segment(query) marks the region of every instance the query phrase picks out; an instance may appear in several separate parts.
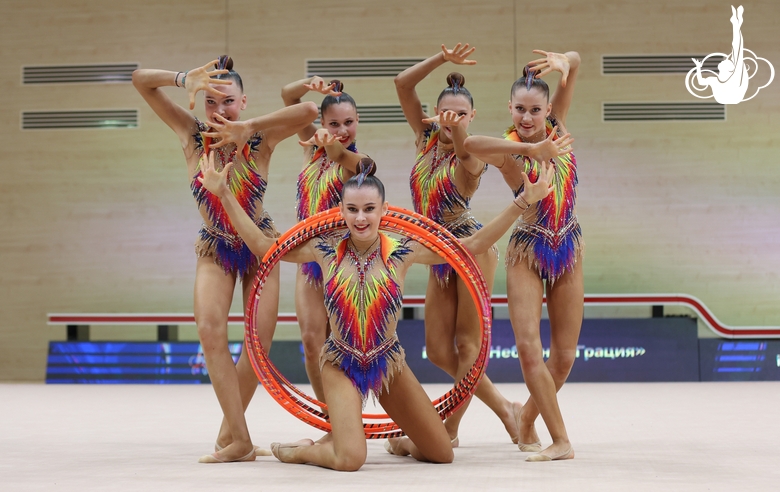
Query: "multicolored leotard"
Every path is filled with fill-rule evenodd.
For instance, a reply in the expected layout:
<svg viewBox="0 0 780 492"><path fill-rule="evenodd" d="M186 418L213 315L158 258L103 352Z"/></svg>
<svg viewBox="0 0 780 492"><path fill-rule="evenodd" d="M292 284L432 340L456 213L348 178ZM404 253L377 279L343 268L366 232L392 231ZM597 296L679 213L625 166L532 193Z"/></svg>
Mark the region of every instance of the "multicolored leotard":
<svg viewBox="0 0 780 492"><path fill-rule="evenodd" d="M324 147L314 147L310 157L298 177L297 184L297 219L301 221L315 214L335 207L339 204L344 181L344 170L340 165L329 159ZM301 264L300 269L306 277L308 283L315 286L322 286L322 273L319 265L315 262ZM354 142L346 149L353 152L358 152Z"/></svg>
<svg viewBox="0 0 780 492"><path fill-rule="evenodd" d="M204 188L198 178L202 176L199 163L191 182L191 189L204 222L194 246L198 257L212 256L214 260L226 273L233 273L242 276L256 266L259 260L251 252L234 228L218 197ZM270 216L263 210L262 203L267 184L257 169L254 156L260 147L263 137L261 133L256 133L245 145L242 150L243 159L237 159L228 177L228 186L242 207L267 237L278 237L279 235ZM195 147L202 161L210 151L211 138L202 134L208 131L208 126L196 119L197 131L193 136ZM235 156L236 150L230 153L215 149L221 168Z"/></svg>
<svg viewBox="0 0 780 492"><path fill-rule="evenodd" d="M417 145L418 154L410 176L410 185L414 210L440 224L459 238L469 237L483 226L470 212L469 201L479 185L481 176L475 176L467 172L467 193L463 193L455 186L455 172L459 162L453 146L439 143L440 126L434 122L426 129ZM445 263L430 267L440 285L445 286L453 272L452 267Z"/></svg>
<svg viewBox="0 0 780 492"><path fill-rule="evenodd" d="M512 232L507 251L507 265L512 265L521 260L527 259L529 267L537 269L541 277L552 284L566 271L571 270L583 253L584 245L581 229L575 214L575 208L577 177L575 156L571 152L554 159L555 171L552 183L554 188L547 197L528 208L520 218ZM516 162L528 175L531 182L535 182L539 174L539 163L521 155L514 155ZM520 142L521 140L514 127L510 127L504 134L505 139ZM547 136L558 123L549 116L546 122ZM515 191L515 197L522 192L523 186Z"/></svg>
<svg viewBox="0 0 780 492"><path fill-rule="evenodd" d="M380 233L378 239L379 245L371 252L364 256L358 254L348 237L320 237L316 246L322 256L325 269L325 280L324 284L325 304L333 329L321 351L320 362L321 368L326 361L339 368L349 377L365 402L370 391L377 397L388 386L394 375L402 370L405 364L405 355L395 333L395 320L404 300L401 287L396 281L396 267L411 250L408 240L400 241Z"/></svg>

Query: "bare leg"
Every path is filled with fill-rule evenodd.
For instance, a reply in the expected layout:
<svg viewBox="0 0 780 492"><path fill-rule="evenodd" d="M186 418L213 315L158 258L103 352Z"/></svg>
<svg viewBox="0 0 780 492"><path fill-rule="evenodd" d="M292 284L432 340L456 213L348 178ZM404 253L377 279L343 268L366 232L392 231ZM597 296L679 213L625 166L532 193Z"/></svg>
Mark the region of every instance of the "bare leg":
<svg viewBox="0 0 780 492"><path fill-rule="evenodd" d="M227 331L227 321L236 278L231 275L225 275L224 271L209 257L198 258L197 265L194 298L194 311L198 332L212 385L228 425L232 439L230 444L213 456L220 461L233 461L246 458L251 453L254 460L253 448L244 417L244 409L239 388L239 378L228 348Z"/></svg>
<svg viewBox="0 0 780 492"><path fill-rule="evenodd" d="M543 457L562 459L574 457L558 404L555 382L543 360L540 333L540 327L543 285L536 271L529 268L526 262L520 261L509 269L507 276L507 287L509 302L510 317L515 335L519 358L525 381L530 393L544 420L553 440L553 444L542 452ZM530 443L538 439L532 426L521 425L520 440L524 443ZM523 417L522 424L527 424Z"/></svg>
<svg viewBox="0 0 780 492"><path fill-rule="evenodd" d="M554 283L553 287L547 289L548 309L551 327L551 339L550 356L547 361L546 365L555 383L556 392L560 390L568 377L576 357L576 348L582 323L584 290L581 262L577 262L572 272L566 272ZM523 410L521 420L527 425L532 425L539 414L539 410L534 402L533 398L529 398Z"/></svg>
<svg viewBox="0 0 780 492"><path fill-rule="evenodd" d="M455 282L451 281L444 288L439 285L434 274L430 271L425 298L425 308L424 313L426 352L427 356L432 363L453 377L457 370L458 360L455 345L455 327L457 312L457 289Z"/></svg>
<svg viewBox="0 0 780 492"><path fill-rule="evenodd" d="M296 274L295 300L296 312L301 331L301 335L304 351L306 372L316 397L320 402L325 402L319 365L319 356L326 339L328 330L328 319L324 304L324 296L322 288L311 285L306 282L306 278L298 267Z"/></svg>
<svg viewBox="0 0 780 492"><path fill-rule="evenodd" d="M340 471L356 471L364 464L367 452L366 441L362 423L362 403L360 395L348 377L341 371L326 363L321 370L325 398L330 403L328 407L333 439L317 445L299 446L286 446L275 443L271 444L274 455L281 461L289 463L308 463Z"/></svg>
<svg viewBox="0 0 780 492"><path fill-rule="evenodd" d="M266 352L270 352L278 315L279 291L279 269L277 265L269 275L266 280L257 310L256 326L260 342ZM239 390L244 411L246 410L258 386L258 380L247 354L246 340L236 367L239 383ZM246 310L250 293L257 270L253 269L244 276L242 284L244 312ZM223 418L216 443L219 448L223 448L231 443L231 435L227 421L223 416Z"/></svg>
<svg viewBox="0 0 780 492"><path fill-rule="evenodd" d="M479 327L479 313L464 282L459 277L456 282L457 294L457 314L455 328L456 354L458 358L457 368L453 376L456 381L460 380L471 368L478 355L481 344L481 339ZM515 407L518 412L521 404L514 404L504 397L488 377L484 376L477 388L475 395L487 405L501 420L514 443L517 442L519 431L515 417ZM494 252L490 251L476 257L491 293L498 261ZM445 425L451 438L457 437L458 429L469 402L446 420Z"/></svg>
<svg viewBox="0 0 780 492"><path fill-rule="evenodd" d="M383 392L379 399L380 403L390 417L401 427L408 437L389 440L394 454L405 455L409 454L417 460L438 463L452 463L454 455L448 434L430 400L408 365L400 373L396 374L389 386L388 390Z"/></svg>

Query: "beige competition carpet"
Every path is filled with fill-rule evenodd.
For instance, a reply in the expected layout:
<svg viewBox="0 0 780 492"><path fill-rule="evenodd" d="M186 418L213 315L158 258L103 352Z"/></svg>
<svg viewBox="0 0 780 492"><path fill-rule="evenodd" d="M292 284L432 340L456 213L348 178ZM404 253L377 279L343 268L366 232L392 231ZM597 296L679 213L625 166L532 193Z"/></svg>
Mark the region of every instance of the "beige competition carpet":
<svg viewBox="0 0 780 492"><path fill-rule="evenodd" d="M577 458L566 462L527 463L496 418L483 403L474 401L463 423L453 465L424 464L385 453L382 441L370 441L367 463L356 473L340 473L311 466L283 464L268 456L251 463L208 465L196 463L199 456L211 452L221 415L211 386L164 386L142 385L102 386L23 384L0 384L0 491L32 490L181 491L229 490L276 491L417 491L528 490L703 491L780 490L780 383L675 383L597 384L571 383L563 388L559 398ZM322 435L287 414L260 388L248 410L247 418L254 443L267 448L268 443ZM522 384L502 384L499 388L509 399L525 399L527 392ZM439 396L447 389L444 385L427 385L430 396ZM550 443L541 420L537 426L544 442Z"/></svg>

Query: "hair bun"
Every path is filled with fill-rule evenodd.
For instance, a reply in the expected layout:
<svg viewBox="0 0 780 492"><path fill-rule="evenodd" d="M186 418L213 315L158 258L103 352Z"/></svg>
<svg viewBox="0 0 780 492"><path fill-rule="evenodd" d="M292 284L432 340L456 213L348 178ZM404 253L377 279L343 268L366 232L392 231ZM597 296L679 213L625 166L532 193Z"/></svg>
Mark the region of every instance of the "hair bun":
<svg viewBox="0 0 780 492"><path fill-rule="evenodd" d="M374 161L369 157L364 157L359 161L357 168L358 174L365 176L365 177L372 176L376 173L377 167Z"/></svg>
<svg viewBox="0 0 780 492"><path fill-rule="evenodd" d="M465 77L461 73L457 72L452 72L447 76L446 80L448 87L455 88L455 87L459 88L463 88L465 85Z"/></svg>
<svg viewBox="0 0 780 492"><path fill-rule="evenodd" d="M230 71L233 70L233 66L234 64L233 60L230 56L226 55L221 55L218 60L217 64L215 64L215 69L220 70L226 70Z"/></svg>
<svg viewBox="0 0 780 492"><path fill-rule="evenodd" d="M525 65L523 68L522 76L524 77L528 77L529 72L532 72L530 65Z"/></svg>
<svg viewBox="0 0 780 492"><path fill-rule="evenodd" d="M333 85L334 86L333 90L336 92L343 92L344 88L344 84L339 80L338 79L334 79L329 82L329 85Z"/></svg>

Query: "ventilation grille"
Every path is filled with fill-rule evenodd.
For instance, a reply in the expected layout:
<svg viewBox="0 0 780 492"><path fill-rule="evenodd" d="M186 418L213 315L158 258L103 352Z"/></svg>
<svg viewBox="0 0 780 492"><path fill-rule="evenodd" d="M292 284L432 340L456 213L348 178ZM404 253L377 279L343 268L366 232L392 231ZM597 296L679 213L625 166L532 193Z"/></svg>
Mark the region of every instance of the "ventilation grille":
<svg viewBox="0 0 780 492"><path fill-rule="evenodd" d="M602 55L602 71L603 75L616 74L652 74L675 73L686 73L695 67L692 58L702 60L709 55L703 54L689 54L685 55L620 55L616 56ZM717 64L723 59L719 57L711 57L704 63L703 68L717 72Z"/></svg>
<svg viewBox="0 0 780 492"><path fill-rule="evenodd" d="M22 112L22 129L64 129L87 128L136 128L138 124L138 110L133 108L128 110L106 110L84 111L62 111L28 112Z"/></svg>
<svg viewBox="0 0 780 492"><path fill-rule="evenodd" d="M306 76L309 77L317 75L327 80L334 78L365 77L394 77L407 68L421 62L424 58L386 58L382 59L353 59L331 60L306 60Z"/></svg>
<svg viewBox="0 0 780 492"><path fill-rule="evenodd" d="M129 63L125 64L84 65L62 66L37 66L23 67L23 84L83 83L120 83L131 82L133 71L140 67L137 63Z"/></svg>
<svg viewBox="0 0 780 492"><path fill-rule="evenodd" d="M627 103L614 102L610 103L603 103L603 121L656 121L679 120L725 120L725 106L718 103L665 103L661 102L651 103Z"/></svg>
<svg viewBox="0 0 780 492"><path fill-rule="evenodd" d="M404 123L407 122L400 105L358 105L357 109L360 124ZM428 108L428 104L423 104L422 107L424 112L427 114ZM319 118L313 123L318 125L321 123Z"/></svg>

